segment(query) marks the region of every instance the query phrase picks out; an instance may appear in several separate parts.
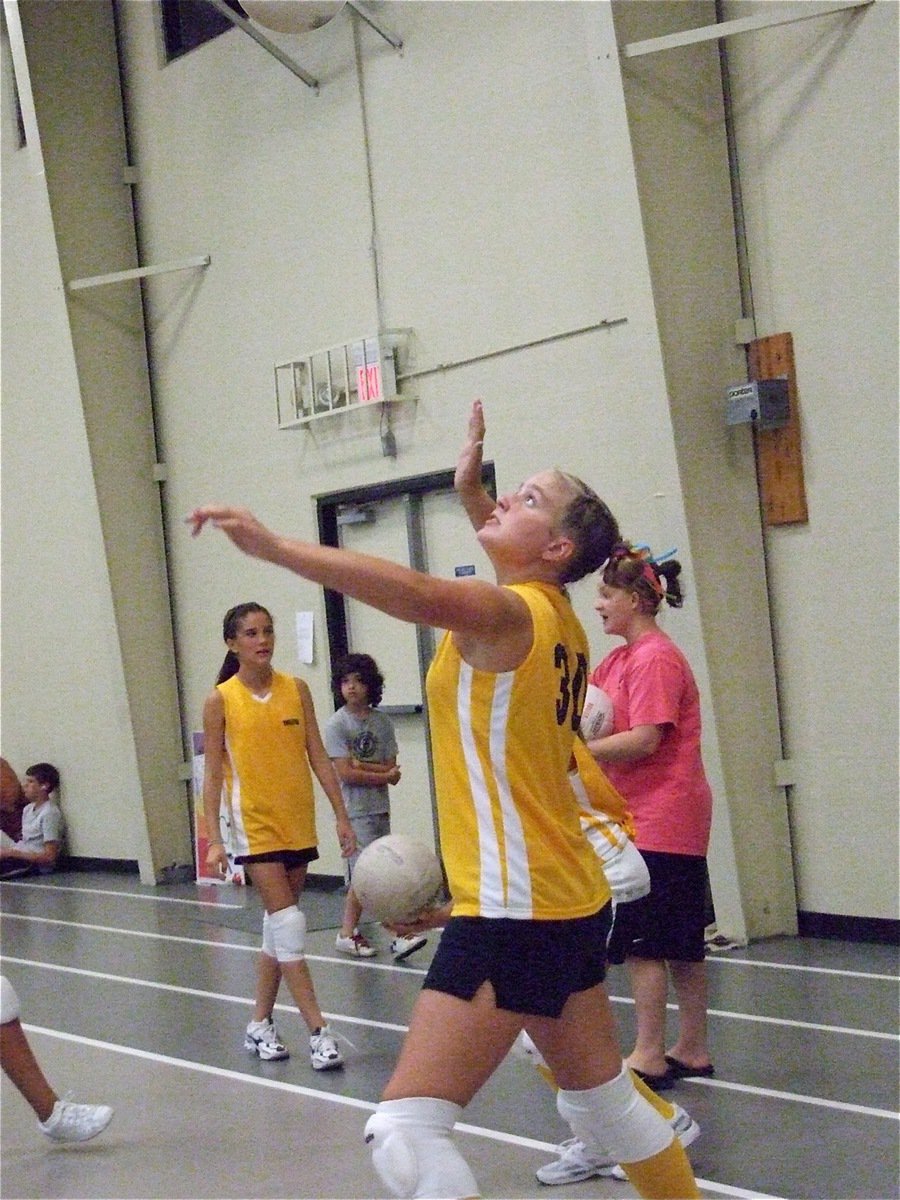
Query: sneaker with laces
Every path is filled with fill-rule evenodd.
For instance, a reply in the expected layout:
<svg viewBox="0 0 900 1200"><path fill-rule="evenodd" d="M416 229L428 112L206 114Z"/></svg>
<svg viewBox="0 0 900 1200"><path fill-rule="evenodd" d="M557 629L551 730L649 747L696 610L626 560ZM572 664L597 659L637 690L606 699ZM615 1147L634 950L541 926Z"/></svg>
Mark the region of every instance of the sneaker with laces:
<svg viewBox="0 0 900 1200"><path fill-rule="evenodd" d="M355 930L350 936L337 935L335 945L337 950L342 953L357 957L366 958L375 956L377 951L365 937Z"/></svg>
<svg viewBox="0 0 900 1200"><path fill-rule="evenodd" d="M561 1143L557 1160L547 1164L536 1171L536 1177L540 1183L550 1186L578 1182L594 1177L611 1176L617 1164L607 1155L590 1151L580 1139L573 1137Z"/></svg>
<svg viewBox="0 0 900 1200"><path fill-rule="evenodd" d="M289 1058L289 1052L279 1037L275 1026L272 1020L269 1018L263 1021L251 1021L247 1026L244 1042L244 1048L258 1055L260 1059L266 1061L283 1060Z"/></svg>
<svg viewBox="0 0 900 1200"><path fill-rule="evenodd" d="M399 962L404 960L412 954L427 945L427 937L419 934L406 937L398 936L394 937L390 944L390 952L394 957L395 961Z"/></svg>
<svg viewBox="0 0 900 1200"><path fill-rule="evenodd" d="M113 1116L113 1109L105 1105L77 1104L66 1098L56 1100L51 1114L46 1121L38 1122L39 1130L54 1141L73 1143L87 1141L101 1133L109 1124Z"/></svg>
<svg viewBox="0 0 900 1200"><path fill-rule="evenodd" d="M314 1070L330 1070L342 1067L345 1062L328 1025L322 1025L310 1038L311 1064Z"/></svg>
<svg viewBox="0 0 900 1200"><path fill-rule="evenodd" d="M624 1170L607 1154L590 1151L579 1138L571 1138L561 1144L558 1159L538 1169L535 1175L539 1182L549 1186L579 1182L594 1177L608 1177L620 1180L628 1180ZM684 1149L695 1141L700 1133L700 1126L680 1105L674 1105L675 1111L669 1123Z"/></svg>

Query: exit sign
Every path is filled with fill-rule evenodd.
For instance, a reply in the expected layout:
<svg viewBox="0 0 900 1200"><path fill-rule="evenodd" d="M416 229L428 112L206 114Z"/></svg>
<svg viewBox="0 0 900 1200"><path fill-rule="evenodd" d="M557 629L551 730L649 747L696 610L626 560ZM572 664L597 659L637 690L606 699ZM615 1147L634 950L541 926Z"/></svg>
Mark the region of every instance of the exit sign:
<svg viewBox="0 0 900 1200"><path fill-rule="evenodd" d="M358 366L356 370L358 399L360 403L368 403L383 400L384 396L381 368L379 362L366 364L362 366Z"/></svg>

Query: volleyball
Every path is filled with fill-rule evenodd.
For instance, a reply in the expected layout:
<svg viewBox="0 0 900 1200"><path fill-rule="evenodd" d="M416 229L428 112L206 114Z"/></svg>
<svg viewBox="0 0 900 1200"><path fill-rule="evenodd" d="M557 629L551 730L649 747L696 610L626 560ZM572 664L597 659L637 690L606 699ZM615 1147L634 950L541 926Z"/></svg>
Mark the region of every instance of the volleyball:
<svg viewBox="0 0 900 1200"><path fill-rule="evenodd" d="M330 2L314 0L242 0L242 7L249 17L259 25L277 32L298 34L310 32L322 26L332 19L344 5L344 0L334 0Z"/></svg>
<svg viewBox="0 0 900 1200"><path fill-rule="evenodd" d="M613 732L614 722L613 704L606 691L590 683L587 689L581 720L581 733L586 741L607 736Z"/></svg>
<svg viewBox="0 0 900 1200"><path fill-rule="evenodd" d="M410 837L398 834L389 834L376 840L363 849L352 872L351 884L362 906L379 921L393 924L410 922L421 912L439 902L443 888L443 876L439 860L430 848Z"/></svg>

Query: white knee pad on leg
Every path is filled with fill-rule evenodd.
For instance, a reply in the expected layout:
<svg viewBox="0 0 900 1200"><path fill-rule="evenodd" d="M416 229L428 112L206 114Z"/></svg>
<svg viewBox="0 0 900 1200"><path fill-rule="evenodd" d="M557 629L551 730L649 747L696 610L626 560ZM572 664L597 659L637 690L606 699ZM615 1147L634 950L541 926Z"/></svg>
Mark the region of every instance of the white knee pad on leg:
<svg viewBox="0 0 900 1200"><path fill-rule="evenodd" d="M629 1071L623 1066L622 1072L612 1080L595 1088L582 1091L560 1090L557 1095L557 1109L576 1135L590 1148L608 1153L617 1163L635 1163L651 1157L670 1146L674 1136L672 1128L662 1117L635 1089Z"/></svg>
<svg viewBox="0 0 900 1200"><path fill-rule="evenodd" d="M373 1164L383 1182L396 1196L409 1200L426 1197L430 1200L459 1200L480 1195L474 1176L451 1139L452 1128L462 1109L454 1102L427 1097L412 1097L391 1101L383 1101L365 1126L365 1140L371 1146Z"/></svg>
<svg viewBox="0 0 900 1200"><path fill-rule="evenodd" d="M13 986L5 976L0 976L0 1024L6 1024L20 1017L20 1006L18 997Z"/></svg>
<svg viewBox="0 0 900 1200"><path fill-rule="evenodd" d="M269 925L275 956L279 962L290 962L302 960L304 956L306 928L306 917L295 905L269 914Z"/></svg>
<svg viewBox="0 0 900 1200"><path fill-rule="evenodd" d="M269 914L265 913L263 918L262 939L262 951L272 958L277 958L277 950L271 925L271 919Z"/></svg>

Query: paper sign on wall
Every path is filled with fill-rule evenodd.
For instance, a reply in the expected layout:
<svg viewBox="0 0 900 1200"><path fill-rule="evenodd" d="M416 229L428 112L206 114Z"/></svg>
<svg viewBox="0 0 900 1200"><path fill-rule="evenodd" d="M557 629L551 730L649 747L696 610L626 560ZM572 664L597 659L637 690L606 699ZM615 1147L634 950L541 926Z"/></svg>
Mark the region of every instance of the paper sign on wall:
<svg viewBox="0 0 900 1200"><path fill-rule="evenodd" d="M313 654L314 614L310 611L295 613L296 622L297 650L298 660L304 664L313 664Z"/></svg>

